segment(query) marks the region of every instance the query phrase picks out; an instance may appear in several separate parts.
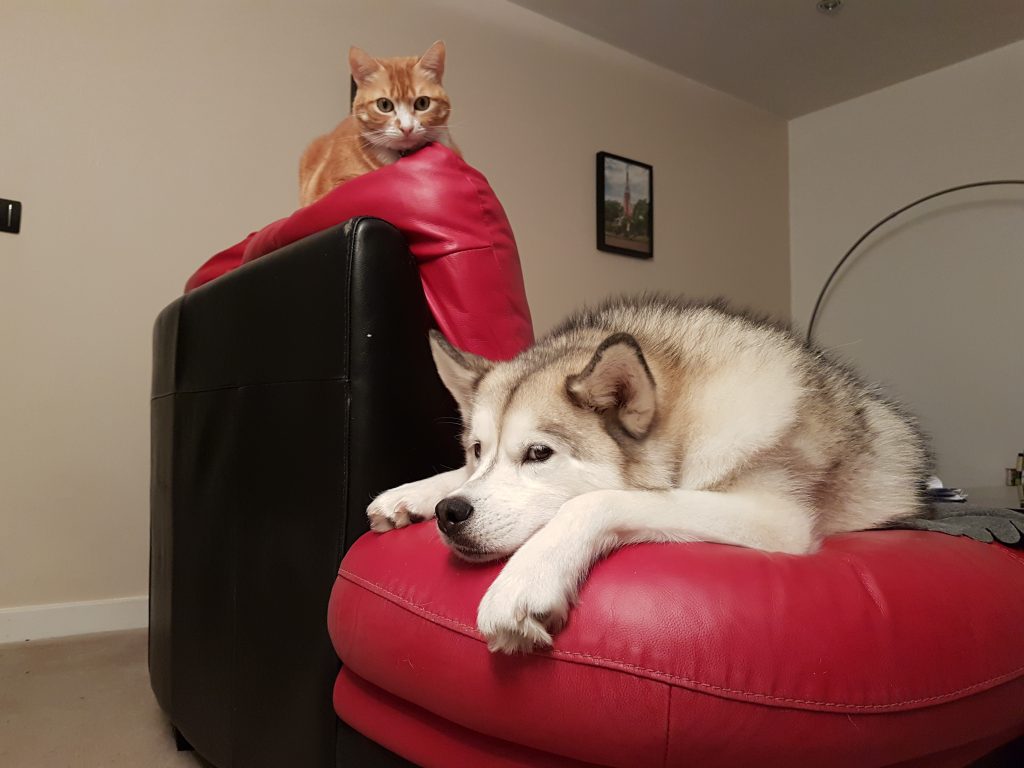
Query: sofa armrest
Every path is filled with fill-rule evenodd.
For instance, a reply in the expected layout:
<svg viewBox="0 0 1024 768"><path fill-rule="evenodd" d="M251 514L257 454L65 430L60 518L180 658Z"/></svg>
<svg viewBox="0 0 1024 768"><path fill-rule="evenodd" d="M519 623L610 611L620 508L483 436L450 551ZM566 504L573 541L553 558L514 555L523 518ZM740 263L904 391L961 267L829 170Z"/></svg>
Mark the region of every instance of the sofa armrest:
<svg viewBox="0 0 1024 768"><path fill-rule="evenodd" d="M380 490L460 464L452 402L435 373L426 334L431 324L416 268L400 233L381 220L361 218L324 231L257 260L179 298L162 312L155 326L152 425L150 671L156 697L188 740L214 765L324 765L324 755L333 755L336 721L330 706L330 687L338 665L325 630L326 606L339 560L348 546L366 530L365 504Z"/></svg>

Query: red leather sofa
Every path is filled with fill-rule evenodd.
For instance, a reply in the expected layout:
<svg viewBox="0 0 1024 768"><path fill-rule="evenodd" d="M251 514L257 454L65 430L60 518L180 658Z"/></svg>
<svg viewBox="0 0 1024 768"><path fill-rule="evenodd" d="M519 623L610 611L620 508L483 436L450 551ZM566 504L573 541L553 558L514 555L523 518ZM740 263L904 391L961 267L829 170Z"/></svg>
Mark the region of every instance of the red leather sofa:
<svg viewBox="0 0 1024 768"><path fill-rule="evenodd" d="M386 534L368 534L355 543L341 565L329 612L331 635L343 664L334 689L335 709L348 724L415 764L429 767L594 766L751 766L865 768L872 766L964 766L1024 732L1024 552L944 534L896 530L856 533L830 538L819 553L801 558L708 543L643 545L621 549L595 567L566 626L550 651L515 657L490 654L475 628L476 607L501 565L465 565L445 550L430 522Z"/></svg>
<svg viewBox="0 0 1024 768"><path fill-rule="evenodd" d="M216 768L290 766L915 766L1020 765L1024 727L1024 558L1019 550L926 532L876 531L833 537L816 555L795 558L706 543L626 547L597 565L553 650L513 658L489 653L474 626L476 605L501 565L466 565L446 552L430 522L382 535L368 533L363 509L374 492L442 469L458 459L451 422L455 410L432 370L424 332L435 324L463 348L494 357L510 357L531 340L529 317L510 229L485 180L443 148L431 147L342 189L215 256L189 282L189 293L162 312L155 332L150 670L154 690L183 744L192 743Z"/></svg>
<svg viewBox="0 0 1024 768"><path fill-rule="evenodd" d="M324 616L342 554L367 530L366 504L380 490L448 468L460 460L455 405L436 376L427 340L428 329L439 327L460 345L494 357L511 356L533 339L514 239L502 209L484 177L443 147L433 146L352 183L212 257L189 281L186 293L161 311L154 328L151 416L151 496L149 662L151 686L182 747L191 745L215 768L321 768L370 765L397 758L338 719L332 707L331 690L340 665L329 639Z"/></svg>
<svg viewBox="0 0 1024 768"><path fill-rule="evenodd" d="M442 144L431 144L393 164L348 182L315 203L270 224L207 260L185 283L186 293L253 261L344 222L362 217L385 219L400 231L416 263L426 302L438 329L460 348L495 359L508 359L533 342L533 329L515 240L504 210L483 175Z"/></svg>

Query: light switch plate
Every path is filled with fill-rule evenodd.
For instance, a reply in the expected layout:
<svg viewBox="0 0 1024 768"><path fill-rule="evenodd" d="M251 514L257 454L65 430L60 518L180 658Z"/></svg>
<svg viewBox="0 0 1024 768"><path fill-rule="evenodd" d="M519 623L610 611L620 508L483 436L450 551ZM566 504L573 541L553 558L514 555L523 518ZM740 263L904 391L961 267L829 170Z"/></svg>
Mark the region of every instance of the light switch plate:
<svg viewBox="0 0 1024 768"><path fill-rule="evenodd" d="M20 232L21 214L22 205L20 201L9 200L0 198L0 232L6 232L16 234Z"/></svg>

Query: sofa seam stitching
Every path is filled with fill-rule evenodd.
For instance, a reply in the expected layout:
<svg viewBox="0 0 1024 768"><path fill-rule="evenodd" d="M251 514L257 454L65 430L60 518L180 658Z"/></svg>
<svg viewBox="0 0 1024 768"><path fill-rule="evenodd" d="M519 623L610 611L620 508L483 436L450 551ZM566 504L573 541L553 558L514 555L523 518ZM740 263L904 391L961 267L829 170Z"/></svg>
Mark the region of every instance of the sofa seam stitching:
<svg viewBox="0 0 1024 768"><path fill-rule="evenodd" d="M245 384L230 384L221 386L198 389L179 390L151 396L150 400L154 401L184 394L201 394L233 390L239 390L252 388L300 384L333 383L350 383L350 379L347 375L339 377L333 377L309 379L300 379L280 381L256 382Z"/></svg>
<svg viewBox="0 0 1024 768"><path fill-rule="evenodd" d="M645 667L621 660L581 652L558 649L554 649L545 656L557 658L568 656L611 665L642 677L656 675L711 691L786 704L812 705L834 709L860 711L894 710L905 706L951 699L969 691L986 689L992 684L1001 684L1024 674L1024 665L1010 671L956 690L937 695L881 704L858 704L800 699L725 687L657 669ZM472 639L483 642L480 632L457 620L435 613L383 587L344 569L339 569L339 576L376 593L388 596L410 607L414 612L437 619L440 623L458 627L466 631Z"/></svg>

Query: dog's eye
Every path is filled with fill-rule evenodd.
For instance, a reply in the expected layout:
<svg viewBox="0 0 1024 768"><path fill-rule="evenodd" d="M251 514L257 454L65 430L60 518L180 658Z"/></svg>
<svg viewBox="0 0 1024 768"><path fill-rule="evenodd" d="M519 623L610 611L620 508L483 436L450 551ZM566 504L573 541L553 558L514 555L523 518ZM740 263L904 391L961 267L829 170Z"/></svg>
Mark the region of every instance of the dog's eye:
<svg viewBox="0 0 1024 768"><path fill-rule="evenodd" d="M541 444L535 444L528 447L524 457L524 461L538 463L548 460L554 453L553 449L548 446Z"/></svg>
<svg viewBox="0 0 1024 768"><path fill-rule="evenodd" d="M481 442L475 442L472 447L475 459L479 459L481 455Z"/></svg>

